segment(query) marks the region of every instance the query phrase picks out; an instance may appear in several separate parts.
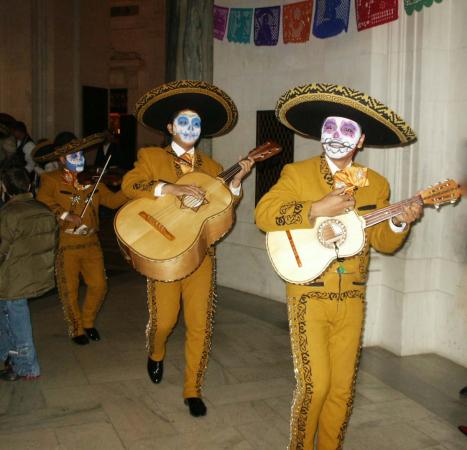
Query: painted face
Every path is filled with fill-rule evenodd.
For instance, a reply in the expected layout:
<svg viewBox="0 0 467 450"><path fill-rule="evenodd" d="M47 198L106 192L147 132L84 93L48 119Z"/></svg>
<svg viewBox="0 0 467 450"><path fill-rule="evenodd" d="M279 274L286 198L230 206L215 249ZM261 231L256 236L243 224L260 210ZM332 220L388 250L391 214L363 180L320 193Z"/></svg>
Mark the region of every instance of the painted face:
<svg viewBox="0 0 467 450"><path fill-rule="evenodd" d="M72 153L65 156L65 165L67 169L73 172L80 172L84 170L85 160L84 155L82 151L77 151L79 152Z"/></svg>
<svg viewBox="0 0 467 450"><path fill-rule="evenodd" d="M173 132L180 137L181 141L186 144L193 144L199 139L201 132L201 119L198 114L192 111L187 110L179 113L175 118L173 122Z"/></svg>
<svg viewBox="0 0 467 450"><path fill-rule="evenodd" d="M325 152L327 156L333 159L342 159L355 149L362 134L362 130L358 123L352 120L341 117L332 116L325 119L322 127L321 140Z"/></svg>

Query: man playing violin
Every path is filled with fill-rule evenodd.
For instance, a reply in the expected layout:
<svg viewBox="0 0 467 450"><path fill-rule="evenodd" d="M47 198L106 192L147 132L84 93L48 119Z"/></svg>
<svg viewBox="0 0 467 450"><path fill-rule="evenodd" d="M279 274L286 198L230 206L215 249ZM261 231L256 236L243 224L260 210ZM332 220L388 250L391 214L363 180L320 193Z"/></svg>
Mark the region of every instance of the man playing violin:
<svg viewBox="0 0 467 450"><path fill-rule="evenodd" d="M33 155L36 162L59 160L61 165L60 169L42 174L37 199L48 206L55 214L60 225L59 246L55 265L57 285L70 337L75 344L82 345L88 344L90 339L96 341L100 340L100 335L94 324L98 311L102 304L107 290L107 286L103 256L97 232L99 228L99 205L115 209L124 204L128 200L121 191L114 193L103 184L99 184L91 198L94 187L89 181L79 180L78 175L83 171L85 163L83 151L103 141L104 137L99 133L77 140L71 132L59 133L54 143L47 141L35 147ZM78 294L80 274L87 286L85 299L82 308L79 307Z"/></svg>
<svg viewBox="0 0 467 450"><path fill-rule="evenodd" d="M237 110L232 100L221 89L203 82L184 80L162 85L145 94L136 105L136 116L141 123L160 131L168 130L173 142L165 148L149 147L140 150L134 168L123 177L122 189L129 198L145 197L154 198L167 195L180 196L187 195L203 202L204 192L199 186L174 184L183 174L195 171L202 171L214 177L222 171L221 165L194 147L201 136L217 136L227 133L236 124ZM155 383L162 382L166 342L177 321L182 299L186 330L185 343L185 376L183 396L192 416L204 416L207 409L201 397L201 389L210 351L215 294L215 247L211 247L201 264L192 274L181 280L172 282L160 282L148 278L147 283L149 318L147 329L147 345L149 354L147 367L150 379ZM247 159L240 162L241 170L233 179L228 187L238 201L241 189L241 181L250 171L254 161Z"/></svg>
<svg viewBox="0 0 467 450"><path fill-rule="evenodd" d="M405 122L386 106L358 91L335 85L316 83L289 90L278 100L275 116L287 127L300 134L320 140L323 148L322 155L285 166L278 181L260 201L256 209L256 225L265 232L314 228L317 217L333 217L354 211L363 214L389 206L389 185L386 179L374 171L352 162L364 142L376 146L400 146L416 140L415 134ZM371 228L366 228L366 240L362 252L353 257L338 258L317 278L308 284L287 284L287 299L291 340L296 381L291 421L290 450L310 450L314 448L315 435L318 429L317 446L319 450L341 449L351 411L362 337L370 247L384 253L393 253L402 245L407 236L410 224L421 216L421 207L415 202L406 206L403 212L392 220L386 220Z"/></svg>

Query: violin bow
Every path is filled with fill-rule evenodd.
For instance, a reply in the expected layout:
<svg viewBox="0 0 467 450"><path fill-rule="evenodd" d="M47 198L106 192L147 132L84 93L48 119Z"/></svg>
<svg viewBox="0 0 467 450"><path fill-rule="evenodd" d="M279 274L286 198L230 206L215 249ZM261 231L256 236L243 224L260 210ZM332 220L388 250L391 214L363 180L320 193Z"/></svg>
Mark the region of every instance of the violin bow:
<svg viewBox="0 0 467 450"><path fill-rule="evenodd" d="M93 197L100 182L106 170L112 156L110 153L106 161L101 173L96 183L95 184L90 196L80 216L81 220L83 218L86 211L89 205L92 201Z"/></svg>

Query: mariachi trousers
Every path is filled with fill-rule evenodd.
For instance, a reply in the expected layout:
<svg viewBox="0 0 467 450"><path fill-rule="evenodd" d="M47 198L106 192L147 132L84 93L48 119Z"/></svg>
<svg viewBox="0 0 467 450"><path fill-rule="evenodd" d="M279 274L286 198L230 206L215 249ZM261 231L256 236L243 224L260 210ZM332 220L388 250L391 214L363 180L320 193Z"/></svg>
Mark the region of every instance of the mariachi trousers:
<svg viewBox="0 0 467 450"><path fill-rule="evenodd" d="M212 327L215 308L215 259L212 248L197 270L187 277L181 280L173 282L160 282L147 278L149 319L147 330L147 345L150 358L155 361L161 361L165 358L167 340L177 322L182 301L186 331L185 336L185 368L183 398L196 397L201 397L201 388L206 370L211 346Z"/></svg>
<svg viewBox="0 0 467 450"><path fill-rule="evenodd" d="M66 236L60 243L55 265L58 291L70 337L75 337L84 334L84 328L93 328L95 319L107 292L107 284L105 272L103 255L97 235L93 234L88 236ZM81 275L86 285L86 292L82 310L79 305L78 294Z"/></svg>
<svg viewBox="0 0 467 450"><path fill-rule="evenodd" d="M331 293L311 291L307 292L305 285L303 295L288 298L288 311L296 384L292 409L290 445L289 450L313 450L315 437L317 431L317 450L334 450L342 448L345 431L351 414L360 350L365 307L364 292L356 290L343 293L339 298Z"/></svg>

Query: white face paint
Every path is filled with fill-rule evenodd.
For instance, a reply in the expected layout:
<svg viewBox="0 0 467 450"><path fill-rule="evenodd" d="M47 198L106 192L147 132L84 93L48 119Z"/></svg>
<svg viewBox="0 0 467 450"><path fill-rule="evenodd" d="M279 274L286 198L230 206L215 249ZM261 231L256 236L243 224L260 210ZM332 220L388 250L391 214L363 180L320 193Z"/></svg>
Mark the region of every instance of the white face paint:
<svg viewBox="0 0 467 450"><path fill-rule="evenodd" d="M328 157L334 159L339 159L343 158L353 151L357 145L362 134L361 126L355 121L341 117L332 116L325 119L322 127L321 140L325 152Z"/></svg>
<svg viewBox="0 0 467 450"><path fill-rule="evenodd" d="M178 135L181 141L186 144L193 144L199 139L201 132L201 119L198 114L192 111L187 110L185 111L181 111L175 118L173 122L173 134Z"/></svg>
<svg viewBox="0 0 467 450"><path fill-rule="evenodd" d="M66 162L65 160L65 165L67 169L73 172L80 172L84 170L85 162L85 160L84 155L82 151L77 151L79 152L72 153L65 156Z"/></svg>

